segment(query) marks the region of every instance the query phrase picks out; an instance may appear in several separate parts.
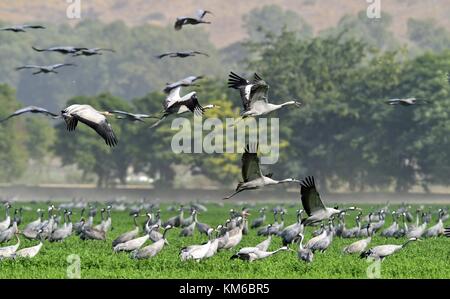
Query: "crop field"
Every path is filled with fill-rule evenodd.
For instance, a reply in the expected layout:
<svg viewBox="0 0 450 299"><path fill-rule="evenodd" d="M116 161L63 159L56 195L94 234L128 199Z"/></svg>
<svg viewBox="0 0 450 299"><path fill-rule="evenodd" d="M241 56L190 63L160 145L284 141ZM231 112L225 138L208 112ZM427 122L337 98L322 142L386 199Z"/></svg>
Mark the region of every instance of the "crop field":
<svg viewBox="0 0 450 299"><path fill-rule="evenodd" d="M145 260L132 260L127 253L113 253L111 245L112 240L121 234L134 228L132 217L126 212L112 212L113 230L107 235L107 241L82 241L74 234L61 243L51 243L46 240L39 254L32 259L0 260L0 278L67 278L67 271L73 261L67 258L72 255L79 255L81 278L364 278L368 278L368 268L373 270L372 263L355 255L343 255L342 249L357 239L343 239L336 237L326 252L316 253L312 264L307 264L297 258L297 253L292 251L283 251L266 259L250 262L230 258L232 254L242 247L255 245L266 238L256 234L256 230L250 229L249 234L244 236L240 244L232 250L222 250L209 259L199 262L192 261L182 262L178 256L180 249L184 246L203 243L208 239L196 231L192 237L179 237L180 228L171 229L167 235L169 244L155 257ZM380 278L450 278L450 238L440 237L411 243L399 252L385 259L379 268ZM229 216L229 208L241 209L240 206L228 204L222 207L215 204L207 204L208 211L198 214L199 221L214 226L224 223ZM370 246L385 244L402 244L406 239L385 238L375 235ZM33 211L26 211L20 228L37 217L35 211L38 207L46 208L37 204L22 204L32 207ZM288 211L285 220L285 226L295 222L297 206L285 205ZM166 205L161 204L161 214L163 221L178 213L166 211ZM258 216L258 204L250 209L249 223ZM274 237L269 249L274 250L282 246L280 238ZM21 237L21 248L35 245L39 241L31 241ZM350 212L347 219L347 227L353 227L356 212ZM361 207L365 213L380 207L366 205ZM306 241L311 237L311 233L315 228L307 227L306 232ZM73 221L79 221L79 211L74 209ZM273 221L272 215L268 212L265 225ZM437 210L440 206L427 206L426 209ZM390 224L392 218L388 215L385 227ZM0 246L16 244L16 239ZM147 217L143 216L138 219L141 225ZM295 244L290 247L296 251L298 246ZM432 225L437 220L433 214ZM446 226L450 226L450 221L446 221ZM264 204L269 208L275 205ZM100 221L97 214L96 223Z"/></svg>

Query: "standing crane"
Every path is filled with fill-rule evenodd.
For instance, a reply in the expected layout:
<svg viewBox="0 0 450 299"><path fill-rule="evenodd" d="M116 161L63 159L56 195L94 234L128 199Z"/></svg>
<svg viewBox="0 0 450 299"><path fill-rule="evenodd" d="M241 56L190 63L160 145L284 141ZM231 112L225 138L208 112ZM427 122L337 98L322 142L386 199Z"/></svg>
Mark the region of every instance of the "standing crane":
<svg viewBox="0 0 450 299"><path fill-rule="evenodd" d="M304 225L301 222L301 216L303 212L302 208L301 210L297 210L297 219L296 223L292 224L293 225L288 226L281 231L279 235L282 239L283 245L285 246L293 243L300 233L303 233L304 229Z"/></svg>
<svg viewBox="0 0 450 299"><path fill-rule="evenodd" d="M313 251L309 248L307 247L303 247L304 234L300 233L298 235L298 243L299 245L297 253L298 254L298 258L308 263L311 263L313 260L314 255Z"/></svg>
<svg viewBox="0 0 450 299"><path fill-rule="evenodd" d="M364 251L365 251L369 244L370 244L374 230L372 229L371 231L371 225L370 222L367 228L368 237L364 239L359 240L345 247L343 250L344 253L349 254L359 253L360 254Z"/></svg>
<svg viewBox="0 0 450 299"><path fill-rule="evenodd" d="M119 244L122 243L124 243L133 239L136 238L139 232L139 226L137 223L137 218L140 216L138 215L140 214L136 213L134 214L133 215L133 220L135 227L133 230L126 232L122 234L114 240L113 239L112 246L114 247Z"/></svg>
<svg viewBox="0 0 450 299"><path fill-rule="evenodd" d="M426 237L436 237L440 236L444 234L444 226L442 218L443 218L444 212L442 209L439 209L438 214L438 222L434 225L430 227L425 231L423 235Z"/></svg>
<svg viewBox="0 0 450 299"><path fill-rule="evenodd" d="M266 210L265 208L261 208L259 212L260 212L260 216L252 221L251 228L257 228L263 225L266 218L265 211Z"/></svg>
<svg viewBox="0 0 450 299"><path fill-rule="evenodd" d="M419 240L419 239L414 237L409 239L403 244L399 245L382 245L376 246L368 250L361 253L360 257L363 258L372 258L376 260L380 260L383 261L385 257L389 256L399 251L404 248L411 242Z"/></svg>
<svg viewBox="0 0 450 299"><path fill-rule="evenodd" d="M163 248L165 244L168 244L167 238L166 236L168 231L173 228L171 225L167 225L164 229L163 235L161 239L152 244L142 248L136 250L131 253L131 258L136 259L145 259L153 257L159 253ZM159 225L154 225L158 226L159 229Z"/></svg>
<svg viewBox="0 0 450 299"><path fill-rule="evenodd" d="M14 245L12 245L4 247L0 247L0 259L9 257L16 252L20 245L20 240L17 234L16 235L17 243Z"/></svg>
<svg viewBox="0 0 450 299"><path fill-rule="evenodd" d="M4 219L1 223L0 221L0 232L2 232L9 228L9 227L11 223L10 210L11 206L12 205L8 202L4 204L5 208L5 221Z"/></svg>

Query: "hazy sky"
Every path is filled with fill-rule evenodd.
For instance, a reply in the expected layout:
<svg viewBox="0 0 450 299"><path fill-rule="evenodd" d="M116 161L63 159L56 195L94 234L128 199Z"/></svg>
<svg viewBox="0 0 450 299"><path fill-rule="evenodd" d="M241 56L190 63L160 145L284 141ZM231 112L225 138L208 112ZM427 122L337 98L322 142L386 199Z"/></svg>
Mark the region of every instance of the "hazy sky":
<svg viewBox="0 0 450 299"><path fill-rule="evenodd" d="M276 4L286 9L290 9L296 12L306 20L317 31L333 26L346 14L354 14L362 10L366 10L369 4L366 2L375 0L238 0L32 0L0 0L0 20L16 23L34 21L75 23L79 20L68 19L66 13L68 2L81 1L81 19L92 18L98 18L107 22L122 20L131 25L150 23L163 26L174 23L176 16L191 15L199 8L211 10L216 14L210 18L214 25L207 28L211 35L212 41L219 46L225 46L241 39L245 36L245 30L242 26L242 16L246 14L253 9L265 5ZM434 18L443 26L450 28L450 0L379 0L381 4L381 10L393 16L392 29L398 38L404 38L406 31L406 23L409 18L423 19L428 18Z"/></svg>

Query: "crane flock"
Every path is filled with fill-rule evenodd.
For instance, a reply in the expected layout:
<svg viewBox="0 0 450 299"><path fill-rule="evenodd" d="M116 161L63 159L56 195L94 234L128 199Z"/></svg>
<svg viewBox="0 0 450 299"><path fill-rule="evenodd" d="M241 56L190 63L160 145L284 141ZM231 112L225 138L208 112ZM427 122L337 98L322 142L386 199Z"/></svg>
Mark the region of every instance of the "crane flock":
<svg viewBox="0 0 450 299"><path fill-rule="evenodd" d="M9 202L4 203L5 218L0 223L0 260L5 259L32 258L38 254L43 246L51 246L45 242L63 242L68 238L76 237L83 241L89 240L93 242L111 242L111 254L128 254L131 259L150 259L164 250L165 245L169 245L168 236L169 231L175 228L179 230L179 237L189 239L196 235L205 235L207 241L200 244L196 243L180 248L178 257L182 261L194 260L198 262L213 257L219 252L231 251L229 259L239 259L250 262L269 258L276 254L295 252L300 261L310 263L323 254L332 246L336 238L356 240L341 249L341 254L381 260L402 250L414 241L445 236L450 237L450 228L444 228L443 221L449 217L448 209L442 207L436 211L429 211L430 215L436 215L435 225L428 225L435 216L428 217L424 209L420 207L412 224L408 225L405 216L401 226L385 226L383 221L388 213L393 215L393 223L397 224L397 210L389 211L389 207L385 207L380 210L367 212L368 222L364 225L359 224L356 231L351 235L346 235L345 218L341 215L349 215L353 209L343 209L338 213L323 218L320 222L320 230L315 230L304 224L308 216L302 219L303 209L297 209L296 214L297 220L291 224L284 226L284 217L289 210L281 206L273 208L274 221L265 226L267 206L259 209L259 214L252 222L251 229L247 227L253 206L244 206L240 212L231 208L229 217L217 226L199 222L198 214L208 213L208 209L200 211L193 202L188 206L181 205L174 209L178 214L163 221L161 217L162 212L159 203L143 200L132 206L133 202L126 202L115 200L100 208L100 221L96 223L99 203L89 203L85 201L74 200L57 206L49 205L46 210L36 209L38 219L23 224L19 208L14 209L14 217L10 215L13 205ZM112 211L122 212L124 207L130 210L133 226L127 231L118 231L115 239L111 239L107 236L112 233L113 223ZM255 235L264 237L259 243L249 246L239 247L242 241L252 230ZM371 247L375 235L380 240L407 238L403 243L386 243ZM20 236L38 243L29 247L21 248ZM371 215L378 213L383 225L377 230L373 228L379 221L373 219ZM394 229L398 231L404 229L403 234L386 234L385 231ZM79 222L73 222L74 209L80 218ZM410 236L419 227L425 227L420 233ZM360 210L355 217L359 220L364 219ZM3 243L16 240L14 244L1 247ZM146 219L142 226L137 222L145 215ZM302 180L302 185L313 178L309 177ZM301 189L299 194L303 198L307 193ZM187 209L191 215L185 219L184 214ZM303 207L309 206L306 201L302 200ZM264 234L259 233L261 228L266 229ZM83 216L87 210L87 221ZM308 233L312 238L306 240ZM19 230L19 223L24 226Z"/></svg>
<svg viewBox="0 0 450 299"><path fill-rule="evenodd" d="M242 191L257 189L267 186L288 183L299 185L302 208L296 211L296 221L285 227L286 210L280 207L273 210L274 221L265 225L267 208L261 208L249 227L249 209L245 208L239 213L231 209L229 217L217 226L202 223L197 219L208 210L200 204L191 205L189 217L184 219L185 207L179 206L177 215L162 221L160 209L155 205L143 205L129 210L134 224L129 231L122 232L111 242L111 252L118 254L125 252L133 259L149 259L159 254L169 242L167 237L171 229L180 228L179 237L190 238L196 232L207 237L207 243L193 244L179 249L180 261L194 260L198 262L212 257L219 251L234 250L229 259L239 259L251 262L268 258L276 254L293 251L291 247L296 246L298 259L311 264L318 254L324 254L336 238L359 238L341 250L343 254L357 254L362 258L372 258L381 260L403 249L412 242L425 238L450 236L450 229L444 229L444 219L449 215L446 209L439 209L437 223L429 227L430 216L422 210L417 210L415 224L407 225L408 218L412 217L407 206L391 212L393 222L384 229L388 207L369 213L366 218L362 218L362 210L356 207L338 208L326 207L318 193L314 177L309 176L301 180L292 178L274 180L271 173L263 174L257 152L258 144L247 144L242 157L242 182L238 183L235 192L223 199L229 199ZM38 218L19 230L18 226L22 220L21 210L16 209L12 219L10 213L12 205L8 202L4 204L5 218L0 223L0 244L16 239L16 244L0 248L0 259L32 258L40 252L45 240L52 242L61 242L74 235L82 240L107 241L112 228L111 209L126 209L123 203L114 203L100 210L101 223L94 225L97 208L86 204L78 205L72 203L59 206L49 205L46 211L37 209ZM201 116L206 109L219 108L215 105L200 105L197 92L193 91L181 96L181 88L195 85L204 76L190 76L176 82L167 84L164 89L167 96L163 103L163 111L156 115L130 112L113 109L100 111L89 105L73 104L63 109L57 114L40 107L31 106L20 109L5 118L1 122L27 113L44 115L52 118L65 120L67 131L74 131L79 121L91 128L111 147L118 145L118 140L107 117L111 116L133 122L146 123L145 119L153 118L158 120L150 127L156 127L170 115L190 112L196 116ZM280 104L273 104L268 101L269 84L255 73L250 81L231 71L228 78L228 87L239 91L243 107L241 119L266 115L287 106L301 107L300 101L292 99ZM36 52L55 52L73 57L102 55L103 51L114 52L114 49L65 46L39 48L32 46ZM212 24L203 18L212 12L199 9L195 17L177 17L174 26L175 30L180 30L187 25ZM16 69L38 69L33 75L41 73L58 73L54 70L66 66L76 66L72 62L47 66L25 65ZM368 248L377 232L383 238L406 237L407 241L402 244L386 244ZM159 59L166 57L184 58L198 55L209 56L203 51L171 51L155 56ZM260 243L235 250L250 230L256 230L256 234L265 238ZM428 103L415 98L386 100L386 104L408 106ZM38 25L21 25L1 28L0 31L24 32L28 29L46 29ZM355 218L356 227L347 228L345 218L353 211L359 211ZM20 249L21 242L19 236L39 242L34 246ZM74 208L81 208L78 221L73 224L72 217ZM311 232L312 236L309 240L305 239L306 230L319 225L320 229ZM283 246L269 250L275 238L279 238ZM146 222L140 227L137 219L146 215ZM83 215L88 210L87 220ZM144 246L151 240L151 245ZM141 215L143 209L146 213Z"/></svg>

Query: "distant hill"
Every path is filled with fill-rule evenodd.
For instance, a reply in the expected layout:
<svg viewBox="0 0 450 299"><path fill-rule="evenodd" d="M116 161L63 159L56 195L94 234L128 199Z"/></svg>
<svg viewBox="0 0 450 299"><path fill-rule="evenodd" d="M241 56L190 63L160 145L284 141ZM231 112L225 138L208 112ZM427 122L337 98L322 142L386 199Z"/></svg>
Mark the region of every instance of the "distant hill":
<svg viewBox="0 0 450 299"><path fill-rule="evenodd" d="M131 25L137 25L148 23L162 26L171 25L176 16L193 14L199 7L213 11L215 15L210 17L213 24L209 26L202 26L207 29L214 44L219 47L224 47L244 38L246 34L242 26L242 16L257 7L270 4L276 4L286 9L293 10L301 16L313 27L315 32L334 26L346 14L353 14L366 9L368 4L365 0L224 0L81 0L82 6L82 18L97 18L105 22L110 22L120 19ZM382 11L393 16L392 30L397 38L401 40L406 39L407 22L409 18L421 19L434 18L439 25L450 28L450 0L429 1L419 0L391 0L382 2ZM77 22L66 18L67 1L63 0L15 0L15 1L0 1L0 20L15 23L36 21L55 22Z"/></svg>

